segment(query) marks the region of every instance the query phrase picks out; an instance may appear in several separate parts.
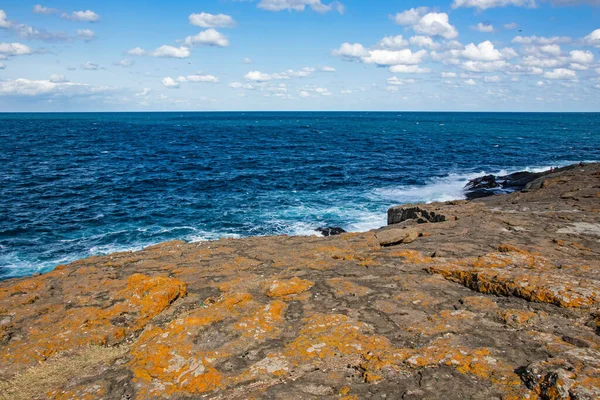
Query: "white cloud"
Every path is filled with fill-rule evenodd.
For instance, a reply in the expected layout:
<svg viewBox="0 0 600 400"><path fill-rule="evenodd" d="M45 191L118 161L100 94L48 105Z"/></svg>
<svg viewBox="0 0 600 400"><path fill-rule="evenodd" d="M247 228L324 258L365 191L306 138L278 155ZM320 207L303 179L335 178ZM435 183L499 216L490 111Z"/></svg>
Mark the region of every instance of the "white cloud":
<svg viewBox="0 0 600 400"><path fill-rule="evenodd" d="M99 65L95 63L89 62L85 62L81 67L82 69L87 70L97 70L99 69Z"/></svg>
<svg viewBox="0 0 600 400"><path fill-rule="evenodd" d="M414 25L418 23L423 16L429 12L429 7L419 7L417 8L412 8L403 12L399 13L392 17L396 24L401 25Z"/></svg>
<svg viewBox="0 0 600 400"><path fill-rule="evenodd" d="M55 83L61 83L68 82L68 81L65 76L66 75L58 74L52 74L50 77L50 82Z"/></svg>
<svg viewBox="0 0 600 400"><path fill-rule="evenodd" d="M240 89L253 90L257 88L252 84L248 83L233 82L228 85L228 86L235 89Z"/></svg>
<svg viewBox="0 0 600 400"><path fill-rule="evenodd" d="M469 27L473 30L477 30L475 31L490 33L494 32L494 26L490 24L481 23L481 22L474 26Z"/></svg>
<svg viewBox="0 0 600 400"><path fill-rule="evenodd" d="M420 64L427 54L427 51L421 50L414 52L410 49L396 50L383 50L378 49L369 51L369 55L362 58L362 62L369 64L375 64L384 66L401 64L406 65L411 65Z"/></svg>
<svg viewBox="0 0 600 400"><path fill-rule="evenodd" d="M569 37L564 37L566 36L560 37L556 36L552 37L539 37L534 35L534 36L525 37L521 36L517 36L511 40L513 43L522 44L529 45L527 44L546 45L553 44L568 43L573 40Z"/></svg>
<svg viewBox="0 0 600 400"><path fill-rule="evenodd" d="M440 36L446 39L452 39L458 36L458 33L455 27L450 24L448 14L444 13L437 13L433 12L423 16L419 22L412 27L416 32L431 36Z"/></svg>
<svg viewBox="0 0 600 400"><path fill-rule="evenodd" d="M396 36L387 36L380 40L377 46L386 49L399 49L404 48L408 46L408 41L404 39L402 35L398 35Z"/></svg>
<svg viewBox="0 0 600 400"><path fill-rule="evenodd" d="M320 70L322 72L328 72L333 73L331 72L336 72L336 68L328 66L323 66L325 67L321 67Z"/></svg>
<svg viewBox="0 0 600 400"><path fill-rule="evenodd" d="M223 14L219 14L215 15L203 12L199 14L190 14L189 19L190 24L200 27L205 28L232 28L236 26L236 22L231 16Z"/></svg>
<svg viewBox="0 0 600 400"><path fill-rule="evenodd" d="M75 11L70 14L64 13L61 16L62 18L81 22L96 22L100 20L100 16L94 12L90 10L84 11Z"/></svg>
<svg viewBox="0 0 600 400"><path fill-rule="evenodd" d="M343 43L339 49L333 50L332 55L339 56L348 59L359 59L363 57L368 56L369 52L364 48L362 44L358 43L351 44L349 43Z"/></svg>
<svg viewBox="0 0 600 400"><path fill-rule="evenodd" d="M594 56L592 52L588 51L576 50L574 50L570 52L571 59L574 63L583 64L589 64L593 63L594 59Z"/></svg>
<svg viewBox="0 0 600 400"><path fill-rule="evenodd" d="M510 30L514 30L519 28L519 24L512 22L513 23L508 23L503 25L504 29Z"/></svg>
<svg viewBox="0 0 600 400"><path fill-rule="evenodd" d="M480 72L492 72L502 70L507 68L510 64L504 60L494 61L474 61L470 60L465 62L460 66L466 71L479 73Z"/></svg>
<svg viewBox="0 0 600 400"><path fill-rule="evenodd" d="M476 84L476 83L473 79L469 79L464 81L465 84L471 86L475 86Z"/></svg>
<svg viewBox="0 0 600 400"><path fill-rule="evenodd" d="M249 71L244 77L246 80L258 82L264 82L272 80L274 78L269 74L263 73L259 71Z"/></svg>
<svg viewBox="0 0 600 400"><path fill-rule="evenodd" d="M315 72L315 69L310 67L304 67L304 68L298 71L297 71L290 69L279 75L281 75L289 77L297 77L301 78L310 76L311 75Z"/></svg>
<svg viewBox="0 0 600 400"><path fill-rule="evenodd" d="M305 98L310 97L310 93L306 91L301 91L299 94L299 95L301 98Z"/></svg>
<svg viewBox="0 0 600 400"><path fill-rule="evenodd" d="M212 75L193 74L195 75L180 76L177 79L178 82L196 82L215 83L219 83L220 80L216 77Z"/></svg>
<svg viewBox="0 0 600 400"><path fill-rule="evenodd" d="M291 10L300 12L305 10L307 6L316 12L321 13L325 13L334 10L340 13L344 13L345 9L344 5L337 1L328 4L324 4L319 0L262 0L258 3L258 7L270 11L274 11Z"/></svg>
<svg viewBox="0 0 600 400"><path fill-rule="evenodd" d="M599 76L600 74L600 68L595 69L595 71Z"/></svg>
<svg viewBox="0 0 600 400"><path fill-rule="evenodd" d="M496 83L501 81L501 79L499 76L495 75L493 76L485 76L484 78L484 82L489 83Z"/></svg>
<svg viewBox="0 0 600 400"><path fill-rule="evenodd" d="M451 50L450 54L455 57L463 57L473 61L498 61L504 59L512 58L517 56L516 52L510 48L506 48L499 50L495 48L492 42L488 41L485 41L477 45L473 43L468 44L462 51L456 50Z"/></svg>
<svg viewBox="0 0 600 400"><path fill-rule="evenodd" d="M135 64L135 60L129 59L122 59L119 61L114 63L114 65L124 67L130 67L134 65Z"/></svg>
<svg viewBox="0 0 600 400"><path fill-rule="evenodd" d="M194 36L188 36L184 41L185 46L194 46L203 45L219 47L225 47L229 46L229 41L226 36L215 30L211 28L201 32Z"/></svg>
<svg viewBox="0 0 600 400"><path fill-rule="evenodd" d="M33 7L33 13L38 14L43 14L48 15L55 14L59 12L59 10L53 8L49 8L38 4Z"/></svg>
<svg viewBox="0 0 600 400"><path fill-rule="evenodd" d="M521 7L530 7L532 8L536 6L535 0L454 0L452 6L453 8L466 7L477 8L481 10L492 8L509 6L509 5Z"/></svg>
<svg viewBox="0 0 600 400"><path fill-rule="evenodd" d="M431 72L431 70L426 68L422 68L417 65L394 65L390 67L390 72L395 73L405 73L420 74L427 73Z"/></svg>
<svg viewBox="0 0 600 400"><path fill-rule="evenodd" d="M417 82L413 79L400 79L395 76L394 77L388 78L385 82L389 85L396 85L394 86L410 84Z"/></svg>
<svg viewBox="0 0 600 400"><path fill-rule="evenodd" d="M554 56L559 56L561 53L561 49L559 45L557 44L551 44L547 45L544 45L539 48L539 52L547 54Z"/></svg>
<svg viewBox="0 0 600 400"><path fill-rule="evenodd" d="M446 39L452 39L458 36L456 28L449 23L449 17L447 13L428 12L430 8L424 7L418 7L399 13L392 17L396 24L405 26L409 24L416 33L431 36L440 36Z"/></svg>
<svg viewBox="0 0 600 400"><path fill-rule="evenodd" d="M457 76L458 75L454 72L442 72L441 74L442 78L456 78Z"/></svg>
<svg viewBox="0 0 600 400"><path fill-rule="evenodd" d="M146 54L146 51L143 49L139 47L137 47L132 49L127 52L128 55L137 56L142 56Z"/></svg>
<svg viewBox="0 0 600 400"><path fill-rule="evenodd" d="M179 83L174 79L171 77L164 77L161 82L165 87L170 88L177 88L179 87Z"/></svg>
<svg viewBox="0 0 600 400"><path fill-rule="evenodd" d="M47 95L58 96L62 95L66 96L89 95L105 92L109 88L103 87L97 87L85 84L68 82L52 82L49 80L32 80L20 78L13 80L0 81L0 96L7 96L11 95L24 96L30 96Z"/></svg>
<svg viewBox="0 0 600 400"><path fill-rule="evenodd" d="M4 28L7 29L11 27L12 26L12 22L9 20L5 11L0 9L0 28Z"/></svg>
<svg viewBox="0 0 600 400"><path fill-rule="evenodd" d="M243 59L243 63L246 64L252 64L253 62L254 61L250 58L247 58L247 57Z"/></svg>
<svg viewBox="0 0 600 400"><path fill-rule="evenodd" d="M423 48L436 49L440 47L439 43L434 42L432 38L428 36L424 36L419 35L415 36L414 36L409 39L410 44Z"/></svg>
<svg viewBox="0 0 600 400"><path fill-rule="evenodd" d="M600 48L600 29L596 29L584 38L584 42L589 45L595 46Z"/></svg>
<svg viewBox="0 0 600 400"><path fill-rule="evenodd" d="M188 58L191 54L189 48L185 47L177 47L166 45L162 45L149 54L154 57L171 58Z"/></svg>
<svg viewBox="0 0 600 400"><path fill-rule="evenodd" d="M0 43L0 54L5 56L9 56L28 55L33 53L32 49L25 45L20 43Z"/></svg>
<svg viewBox="0 0 600 400"><path fill-rule="evenodd" d="M87 42L94 40L96 38L96 34L92 30L86 29L82 30L77 30L77 36L81 39Z"/></svg>
<svg viewBox="0 0 600 400"><path fill-rule="evenodd" d="M577 75L575 71L564 68L558 68L551 71L549 71L544 74L544 77L548 79L561 80L570 79L568 80L577 79Z"/></svg>
<svg viewBox="0 0 600 400"><path fill-rule="evenodd" d="M570 63L569 65L569 69L575 70L584 71L588 70L590 68L588 66L576 63Z"/></svg>
<svg viewBox="0 0 600 400"><path fill-rule="evenodd" d="M2 69L2 70L6 68L6 65L4 63L0 63L0 69Z"/></svg>

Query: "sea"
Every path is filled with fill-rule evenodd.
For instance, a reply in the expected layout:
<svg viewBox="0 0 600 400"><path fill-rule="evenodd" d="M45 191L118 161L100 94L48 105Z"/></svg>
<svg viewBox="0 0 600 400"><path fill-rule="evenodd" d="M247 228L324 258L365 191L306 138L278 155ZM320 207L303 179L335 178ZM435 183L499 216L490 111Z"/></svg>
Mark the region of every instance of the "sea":
<svg viewBox="0 0 600 400"><path fill-rule="evenodd" d="M489 173L503 174L523 170L536 171L575 163L600 160L600 113L425 113L403 112L244 112L194 113L171 112L167 113L0 113L0 280L50 271L58 265L94 255L137 249L176 238L191 242L262 235L315 235L320 227L340 227L353 233L385 226L387 208L402 203L445 201L464 198L463 188L469 179Z"/></svg>

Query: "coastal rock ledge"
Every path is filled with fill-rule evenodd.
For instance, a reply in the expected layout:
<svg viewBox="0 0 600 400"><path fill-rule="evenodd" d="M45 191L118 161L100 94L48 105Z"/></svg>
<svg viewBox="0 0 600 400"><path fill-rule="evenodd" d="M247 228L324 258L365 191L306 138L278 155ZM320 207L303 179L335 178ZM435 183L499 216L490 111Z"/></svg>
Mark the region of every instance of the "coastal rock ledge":
<svg viewBox="0 0 600 400"><path fill-rule="evenodd" d="M469 201L414 205L403 220L381 230L324 237L263 237L200 243L168 242L139 251L93 257L60 267L45 275L0 282L0 399L542 399L600 399L600 164L588 164L546 174L529 190Z"/></svg>

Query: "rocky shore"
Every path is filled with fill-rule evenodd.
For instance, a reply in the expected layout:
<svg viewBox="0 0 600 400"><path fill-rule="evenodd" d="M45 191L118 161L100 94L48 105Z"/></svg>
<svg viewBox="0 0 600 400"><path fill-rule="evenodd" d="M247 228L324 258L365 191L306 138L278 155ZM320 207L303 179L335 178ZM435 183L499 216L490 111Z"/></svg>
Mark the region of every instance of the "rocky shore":
<svg viewBox="0 0 600 400"><path fill-rule="evenodd" d="M0 399L441 399L600 399L600 163L566 168L535 178L524 191L467 201L402 206L391 209L387 218L392 225L376 231L321 237L263 237L198 243L168 242L139 251L90 258L60 267L45 275L0 282Z"/></svg>

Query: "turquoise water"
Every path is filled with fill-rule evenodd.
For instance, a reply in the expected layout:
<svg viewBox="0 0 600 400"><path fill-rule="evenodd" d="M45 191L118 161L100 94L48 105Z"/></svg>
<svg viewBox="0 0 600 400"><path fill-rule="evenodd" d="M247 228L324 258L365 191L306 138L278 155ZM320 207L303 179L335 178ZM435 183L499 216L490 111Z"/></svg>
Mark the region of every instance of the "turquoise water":
<svg viewBox="0 0 600 400"><path fill-rule="evenodd" d="M600 160L600 114L406 113L273 113L112 113L90 114L0 114L0 279L50 270L57 265L92 255L139 248L165 240L180 239L191 241L257 235L307 235L324 226L339 226L350 231L362 231L385 225L387 207L401 203L462 198L462 188L468 179L485 173L560 166L579 161Z"/></svg>

